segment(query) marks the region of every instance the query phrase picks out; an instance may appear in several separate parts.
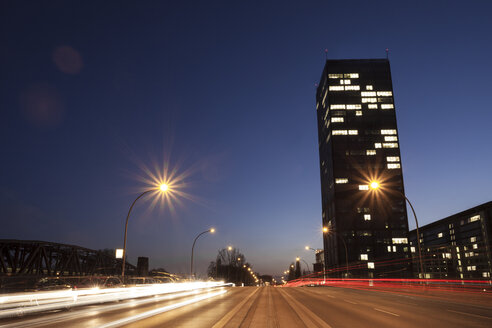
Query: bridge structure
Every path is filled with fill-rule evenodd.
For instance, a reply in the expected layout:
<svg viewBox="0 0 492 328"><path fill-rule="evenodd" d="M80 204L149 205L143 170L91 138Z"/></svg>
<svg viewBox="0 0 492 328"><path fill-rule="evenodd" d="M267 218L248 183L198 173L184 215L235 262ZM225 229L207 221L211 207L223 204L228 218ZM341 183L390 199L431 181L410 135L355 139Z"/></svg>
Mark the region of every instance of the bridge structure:
<svg viewBox="0 0 492 328"><path fill-rule="evenodd" d="M121 274L121 259L116 259L115 256L101 250L94 250L78 246L44 241L0 239L0 287L18 284L27 285L31 285L36 281L43 277L96 276L112 276ZM126 262L126 271L131 275L136 273L136 267Z"/></svg>
<svg viewBox="0 0 492 328"><path fill-rule="evenodd" d="M41 241L10 240L0 239L0 276L18 276L22 275L39 276L70 276L93 275L111 275L120 274L121 268L121 259L117 259L106 252L99 250L93 250L78 246L72 245ZM126 270L133 272L136 270L135 266L126 263Z"/></svg>

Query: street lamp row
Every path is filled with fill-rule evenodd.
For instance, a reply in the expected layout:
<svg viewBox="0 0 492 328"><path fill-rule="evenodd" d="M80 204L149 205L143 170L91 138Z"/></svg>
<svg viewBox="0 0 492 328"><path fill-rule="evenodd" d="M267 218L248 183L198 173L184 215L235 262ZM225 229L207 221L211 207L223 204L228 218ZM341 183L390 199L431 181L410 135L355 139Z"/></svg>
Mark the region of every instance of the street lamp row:
<svg viewBox="0 0 492 328"><path fill-rule="evenodd" d="M124 240L123 250L117 250L116 254L116 258L122 258L122 271L121 269L122 281L124 282L125 275L126 253L126 243L127 239L128 223L131 212L136 202L145 195L151 192L159 192L166 193L170 191L170 187L168 184L164 183L157 186L159 187L149 189L143 192L134 200L129 209L126 219L125 223ZM214 233L216 228L211 228L198 234L194 240L192 247L191 253L190 276L191 280L194 277L193 270L194 250L195 244L198 238L202 235L206 233ZM231 246L229 246L229 250L232 250Z"/></svg>

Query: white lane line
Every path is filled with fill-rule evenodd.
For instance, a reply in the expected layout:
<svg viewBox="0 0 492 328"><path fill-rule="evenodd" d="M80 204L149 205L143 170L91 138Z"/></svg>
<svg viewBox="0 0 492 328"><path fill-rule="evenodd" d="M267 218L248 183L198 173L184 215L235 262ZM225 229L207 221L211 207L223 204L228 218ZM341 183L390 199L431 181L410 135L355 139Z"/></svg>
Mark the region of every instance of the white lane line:
<svg viewBox="0 0 492 328"><path fill-rule="evenodd" d="M118 320L101 325L99 328L106 328L117 327L141 320L181 307L207 299L213 297L226 293L228 291L225 290L217 292L208 294L194 298L193 299L173 304L156 309L149 311L130 317L128 317Z"/></svg>
<svg viewBox="0 0 492 328"><path fill-rule="evenodd" d="M223 317L216 323L211 327L214 328L221 328L225 327L227 323L231 320L252 297L255 293L256 294L259 289L260 288L256 288L254 291L245 298Z"/></svg>
<svg viewBox="0 0 492 328"><path fill-rule="evenodd" d="M447 311L461 314L471 316L483 318L490 319L492 319L491 317L484 316L475 314L468 313L457 311L447 309Z"/></svg>
<svg viewBox="0 0 492 328"><path fill-rule="evenodd" d="M351 300L344 299L344 301L352 304L359 304L357 302L349 301Z"/></svg>
<svg viewBox="0 0 492 328"><path fill-rule="evenodd" d="M335 298L335 296L330 295L326 294L325 296L332 298ZM321 292L320 295L322 295Z"/></svg>
<svg viewBox="0 0 492 328"><path fill-rule="evenodd" d="M281 294L284 298L284 299L289 305L297 314L303 323L308 327L310 327L333 328L305 306L291 296L288 292L281 289Z"/></svg>
<svg viewBox="0 0 492 328"><path fill-rule="evenodd" d="M374 310L385 313L395 316L400 316L400 315L387 311L381 309L375 308L373 308Z"/></svg>

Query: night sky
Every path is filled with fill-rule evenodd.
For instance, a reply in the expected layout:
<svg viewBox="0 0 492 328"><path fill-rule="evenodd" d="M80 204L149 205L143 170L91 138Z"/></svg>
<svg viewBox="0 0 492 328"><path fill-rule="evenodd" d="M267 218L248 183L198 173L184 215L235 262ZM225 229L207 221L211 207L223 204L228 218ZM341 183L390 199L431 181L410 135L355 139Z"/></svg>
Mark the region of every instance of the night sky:
<svg viewBox="0 0 492 328"><path fill-rule="evenodd" d="M492 111L491 105L492 83L492 2L485 1L138 1L0 1L0 200L1 238L50 241L78 245L93 249L123 247L124 222L130 204L164 168L180 178L172 202L162 203L151 197L139 200L130 218L128 241L129 262L136 264L136 256L150 256L150 267L162 267L175 272L187 272L193 237L212 226L218 233L201 237L195 249L197 272L204 274L208 263L214 259L218 249L231 245L238 248L259 273L279 274L299 255L311 264L315 256L303 246L321 247L321 204L315 104L315 85L319 80L328 48L328 59L385 58L385 49L389 47L406 193L414 205L422 225L492 200ZM410 215L410 229L415 226Z"/></svg>

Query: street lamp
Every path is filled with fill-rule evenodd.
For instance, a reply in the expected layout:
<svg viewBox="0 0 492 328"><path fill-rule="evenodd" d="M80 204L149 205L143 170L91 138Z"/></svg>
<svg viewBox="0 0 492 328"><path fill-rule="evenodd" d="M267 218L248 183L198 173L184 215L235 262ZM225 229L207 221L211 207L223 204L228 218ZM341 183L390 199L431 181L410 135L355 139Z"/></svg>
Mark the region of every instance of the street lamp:
<svg viewBox="0 0 492 328"><path fill-rule="evenodd" d="M405 194L399 191L400 190L392 189L395 191L405 198L405 199L408 203L409 204L414 216L416 225L417 242L419 257L420 272L422 276L422 278L426 278L424 276L423 264L422 260L421 247L419 230L419 226L417 217L414 209L412 204ZM379 182L373 180L370 184L370 188L373 190L377 190L381 187Z"/></svg>
<svg viewBox="0 0 492 328"><path fill-rule="evenodd" d="M194 240L192 247L191 256L190 275L190 279L193 279L194 275L193 272L193 268L194 250L195 244L198 238L202 235L206 233L212 233L212 235L215 231L215 228L211 228L209 229L204 231L198 234Z"/></svg>
<svg viewBox="0 0 492 328"><path fill-rule="evenodd" d="M299 258L301 257L296 257L296 261L299 262L301 260L304 262L307 268L307 273L309 274L310 272L308 263L303 259ZM306 247L308 247L307 245Z"/></svg>
<svg viewBox="0 0 492 328"><path fill-rule="evenodd" d="M126 250L127 230L129 217L133 207L138 200L145 195L151 192L155 192L156 190L162 192L168 192L169 190L169 185L164 183L161 183L158 188L153 188L145 191L138 196L131 205L126 218L125 228L124 235L124 245L123 249L122 266L122 280L124 283L125 267Z"/></svg>
<svg viewBox="0 0 492 328"><path fill-rule="evenodd" d="M341 235L335 232L335 236L339 237L343 244L345 249L346 270L346 274L348 278L349 271L348 260L348 252L346 244L344 240L341 236ZM322 228L323 233L327 234L330 232L329 228L325 226L325 227Z"/></svg>

